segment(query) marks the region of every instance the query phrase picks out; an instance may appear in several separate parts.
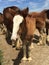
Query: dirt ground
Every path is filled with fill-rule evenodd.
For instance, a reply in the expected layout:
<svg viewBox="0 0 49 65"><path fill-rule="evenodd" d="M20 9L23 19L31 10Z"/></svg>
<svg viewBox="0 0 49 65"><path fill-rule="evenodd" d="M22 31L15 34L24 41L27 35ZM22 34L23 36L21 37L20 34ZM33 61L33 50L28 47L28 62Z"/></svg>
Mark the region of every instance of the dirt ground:
<svg viewBox="0 0 49 65"><path fill-rule="evenodd" d="M0 50L2 50L3 51L3 57L4 57L4 60L3 63L4 65L49 65L49 46L47 44L42 46L37 46L37 44L34 44L34 48L31 50L31 57L32 57L32 61L29 62L28 61L25 61L25 62L20 59L22 59L22 50L16 50L16 49L12 48L12 46L7 43L6 39L5 39L5 35L2 35L0 34ZM0 32L1 33L1 32Z"/></svg>

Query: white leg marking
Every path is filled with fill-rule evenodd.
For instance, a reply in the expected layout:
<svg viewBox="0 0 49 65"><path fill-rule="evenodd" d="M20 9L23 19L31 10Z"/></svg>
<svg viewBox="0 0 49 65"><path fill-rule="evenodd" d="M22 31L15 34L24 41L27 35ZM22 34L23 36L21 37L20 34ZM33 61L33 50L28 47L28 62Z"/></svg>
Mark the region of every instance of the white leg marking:
<svg viewBox="0 0 49 65"><path fill-rule="evenodd" d="M25 57L22 58L23 61L27 61L28 59Z"/></svg>
<svg viewBox="0 0 49 65"><path fill-rule="evenodd" d="M30 56L28 59L29 63L32 59Z"/></svg>
<svg viewBox="0 0 49 65"><path fill-rule="evenodd" d="M34 48L33 43L32 41L31 44L29 48L32 49Z"/></svg>

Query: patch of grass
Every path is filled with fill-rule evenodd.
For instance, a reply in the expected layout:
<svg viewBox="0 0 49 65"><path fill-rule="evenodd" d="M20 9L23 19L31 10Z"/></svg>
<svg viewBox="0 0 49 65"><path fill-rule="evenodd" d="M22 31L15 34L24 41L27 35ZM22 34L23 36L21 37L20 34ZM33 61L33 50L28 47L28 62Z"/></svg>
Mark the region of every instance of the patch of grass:
<svg viewBox="0 0 49 65"><path fill-rule="evenodd" d="M3 61L3 53L1 49L0 51L0 65L2 65Z"/></svg>

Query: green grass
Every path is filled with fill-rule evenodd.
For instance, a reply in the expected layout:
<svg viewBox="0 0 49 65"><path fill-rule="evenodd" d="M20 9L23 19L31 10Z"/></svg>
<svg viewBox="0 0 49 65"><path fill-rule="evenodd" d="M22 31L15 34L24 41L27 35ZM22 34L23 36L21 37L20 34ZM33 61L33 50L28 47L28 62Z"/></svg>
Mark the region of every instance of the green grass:
<svg viewBox="0 0 49 65"><path fill-rule="evenodd" d="M2 65L3 61L3 53L0 49L0 65Z"/></svg>

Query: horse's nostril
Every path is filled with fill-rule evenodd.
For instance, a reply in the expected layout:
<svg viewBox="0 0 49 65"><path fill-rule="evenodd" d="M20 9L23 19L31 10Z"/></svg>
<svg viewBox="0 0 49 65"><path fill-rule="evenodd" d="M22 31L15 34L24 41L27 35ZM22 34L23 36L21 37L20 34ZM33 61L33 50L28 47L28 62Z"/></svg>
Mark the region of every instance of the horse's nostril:
<svg viewBox="0 0 49 65"><path fill-rule="evenodd" d="M18 39L17 37L16 42Z"/></svg>

